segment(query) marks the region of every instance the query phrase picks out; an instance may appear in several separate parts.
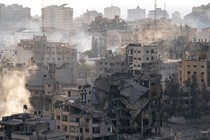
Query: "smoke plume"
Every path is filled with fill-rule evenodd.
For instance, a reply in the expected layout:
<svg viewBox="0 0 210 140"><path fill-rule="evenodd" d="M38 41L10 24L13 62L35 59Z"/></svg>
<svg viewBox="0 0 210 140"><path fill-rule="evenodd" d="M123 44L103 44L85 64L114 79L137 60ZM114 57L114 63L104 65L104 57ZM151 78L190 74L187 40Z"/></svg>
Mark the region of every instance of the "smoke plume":
<svg viewBox="0 0 210 140"><path fill-rule="evenodd" d="M23 106L26 105L27 105L28 109L32 109L32 106L31 106L29 101L30 93L26 88L26 83L29 76L30 76L29 71L31 68L23 70L14 70L8 71L2 75L1 85L0 96L1 94L0 103L0 117L17 113L23 113Z"/></svg>

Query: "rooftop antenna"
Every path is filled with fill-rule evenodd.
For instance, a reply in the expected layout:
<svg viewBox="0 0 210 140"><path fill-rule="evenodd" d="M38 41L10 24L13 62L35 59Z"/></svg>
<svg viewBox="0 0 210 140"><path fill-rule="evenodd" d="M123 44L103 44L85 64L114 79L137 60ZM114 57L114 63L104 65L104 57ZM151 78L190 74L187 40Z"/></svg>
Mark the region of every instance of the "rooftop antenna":
<svg viewBox="0 0 210 140"><path fill-rule="evenodd" d="M166 20L166 3L164 1L164 17Z"/></svg>
<svg viewBox="0 0 210 140"><path fill-rule="evenodd" d="M157 7L157 0L155 0L154 11L155 9L155 23L156 25L157 15L157 9L156 11Z"/></svg>
<svg viewBox="0 0 210 140"><path fill-rule="evenodd" d="M42 0L42 33L44 37L44 0Z"/></svg>

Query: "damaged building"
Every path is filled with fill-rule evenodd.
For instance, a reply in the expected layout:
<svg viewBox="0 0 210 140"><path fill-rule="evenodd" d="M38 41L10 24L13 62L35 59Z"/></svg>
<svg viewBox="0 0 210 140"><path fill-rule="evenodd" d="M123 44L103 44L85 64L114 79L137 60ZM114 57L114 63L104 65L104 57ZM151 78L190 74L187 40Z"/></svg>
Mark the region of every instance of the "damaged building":
<svg viewBox="0 0 210 140"><path fill-rule="evenodd" d="M161 120L161 108L160 101L162 94L162 88L160 83L161 75L145 75L140 77L136 77L126 74L114 74L111 76L99 77L95 82L93 89L93 94L92 103L98 110L102 110L112 122L115 129L117 133L117 137L120 137L120 134L129 134L131 135L136 134L140 134L141 137L145 137L150 136L154 134L160 134Z"/></svg>
<svg viewBox="0 0 210 140"><path fill-rule="evenodd" d="M33 78L33 82L35 86L39 83L42 83L43 79L49 76L50 75L47 75L49 68L49 64L54 64L55 66L55 73L56 79L60 82L65 84L70 83L75 83L76 81L77 69L77 50L73 48L74 47L67 43L54 42L50 42L48 41L46 36L44 35L42 36L35 36L31 39L21 40L19 44L18 42L17 49L17 64L21 64L24 65L29 66L34 64L38 66L38 69L36 70L36 74Z"/></svg>
<svg viewBox="0 0 210 140"><path fill-rule="evenodd" d="M66 102L56 102L55 105L56 108L54 112L54 116L56 120L56 129L64 131L66 134L66 138L70 140L111 140L113 136L113 127L111 122L104 112L96 110L90 107L87 107L70 101Z"/></svg>
<svg viewBox="0 0 210 140"><path fill-rule="evenodd" d="M25 113L19 113L21 114L16 114L9 116L4 116L0 122L0 139L3 140L53 140L57 140L55 139L64 140L67 138L66 137L65 133L61 131L55 130L55 121L50 118L45 117L39 114L34 114L36 115Z"/></svg>

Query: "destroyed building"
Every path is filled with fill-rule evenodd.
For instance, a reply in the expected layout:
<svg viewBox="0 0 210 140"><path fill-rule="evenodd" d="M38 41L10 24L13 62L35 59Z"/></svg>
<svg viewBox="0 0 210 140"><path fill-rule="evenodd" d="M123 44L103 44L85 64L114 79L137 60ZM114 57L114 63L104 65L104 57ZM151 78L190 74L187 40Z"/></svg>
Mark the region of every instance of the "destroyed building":
<svg viewBox="0 0 210 140"><path fill-rule="evenodd" d="M37 68L35 76L33 76L31 83L31 85L36 86L38 86L41 82L42 84L43 79L49 77L48 72L50 68L49 64L54 65L55 75L56 78L58 82L65 84L70 83L76 83L77 67L77 50L73 48L74 47L68 44L69 43L51 42L47 41L47 37L44 35L42 36L34 36L34 38L30 40L21 40L21 41L17 46L17 64L20 64L28 66L32 65L36 65L39 67Z"/></svg>
<svg viewBox="0 0 210 140"><path fill-rule="evenodd" d="M136 77L127 74L117 73L119 74L114 74L110 76L99 77L95 82L93 89L93 94L92 103L98 110L102 110L112 122L117 133L117 138L121 134L125 133L126 134L139 134L143 137L151 136L153 133L158 134L160 133L161 121L161 108L160 101L162 94L162 90L160 82L161 76L159 75L147 75Z"/></svg>
<svg viewBox="0 0 210 140"><path fill-rule="evenodd" d="M99 77L101 75L109 75L120 72L124 72L126 69L125 61L124 60L122 56L112 52L110 49L108 53L104 58L100 58L102 59L96 61L95 63L96 73L96 77Z"/></svg>
<svg viewBox="0 0 210 140"><path fill-rule="evenodd" d="M55 129L55 121L50 118L42 116L41 114L37 114L37 112L35 115L26 113L22 113L20 114L16 114L9 116L4 116L0 122L0 139L5 140L49 140L56 139L65 140L66 138L66 136L64 132L60 131Z"/></svg>
<svg viewBox="0 0 210 140"><path fill-rule="evenodd" d="M104 112L102 111L98 111L92 108L77 104L73 102L69 101L70 102L56 102L55 105L55 109L54 116L56 120L56 129L59 130L65 131L66 135L66 138L70 140L77 140L81 139L86 140L110 140L113 136L113 127L111 122Z"/></svg>

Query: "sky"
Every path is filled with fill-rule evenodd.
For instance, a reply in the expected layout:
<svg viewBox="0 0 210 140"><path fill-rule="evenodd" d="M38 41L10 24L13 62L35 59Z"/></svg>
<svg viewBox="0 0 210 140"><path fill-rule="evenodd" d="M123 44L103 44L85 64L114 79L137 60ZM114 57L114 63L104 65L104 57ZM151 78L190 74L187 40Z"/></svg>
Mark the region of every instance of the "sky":
<svg viewBox="0 0 210 140"><path fill-rule="evenodd" d="M154 1L156 0L0 0L0 3L3 3L7 5L14 4L14 3L22 5L25 7L30 7L31 9L31 14L32 16L37 15L41 15L41 8L50 5L61 5L65 3L70 7L74 9L74 18L79 16L83 13L86 12L87 9L91 10L95 10L103 13L103 9L112 5L113 6L117 6L121 8L121 17L125 19L127 18L127 9L131 9L136 8L138 4L141 8L146 9L146 14L147 16L149 10L153 10L154 8ZM166 3L166 10L169 12L170 18L172 13L175 11L179 11L180 12L182 17L191 12L193 6L199 6L203 4L205 5L209 3L210 3L210 1L208 0L157 0L157 7L160 8L164 9L164 3Z"/></svg>

